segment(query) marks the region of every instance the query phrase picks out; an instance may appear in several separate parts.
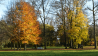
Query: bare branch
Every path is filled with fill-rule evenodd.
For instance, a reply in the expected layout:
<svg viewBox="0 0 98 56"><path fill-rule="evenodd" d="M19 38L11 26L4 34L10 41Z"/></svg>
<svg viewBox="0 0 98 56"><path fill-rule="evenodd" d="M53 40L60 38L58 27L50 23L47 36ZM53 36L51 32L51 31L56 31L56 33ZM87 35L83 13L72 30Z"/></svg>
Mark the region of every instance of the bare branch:
<svg viewBox="0 0 98 56"><path fill-rule="evenodd" d="M89 9L90 11L94 11L88 7L86 8Z"/></svg>
<svg viewBox="0 0 98 56"><path fill-rule="evenodd" d="M98 7L98 4L94 7L94 8Z"/></svg>

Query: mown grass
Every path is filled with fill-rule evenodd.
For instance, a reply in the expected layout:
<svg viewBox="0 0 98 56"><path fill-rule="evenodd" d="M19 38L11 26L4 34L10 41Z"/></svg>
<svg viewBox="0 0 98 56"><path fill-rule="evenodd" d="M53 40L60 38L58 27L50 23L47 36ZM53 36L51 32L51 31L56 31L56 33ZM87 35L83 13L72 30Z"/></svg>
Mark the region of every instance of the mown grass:
<svg viewBox="0 0 98 56"><path fill-rule="evenodd" d="M97 56L98 54L98 50L35 50L31 51L0 51L0 56Z"/></svg>
<svg viewBox="0 0 98 56"><path fill-rule="evenodd" d="M47 46L47 49L55 49L66 48L64 46ZM43 46L43 48L44 48L44 47Z"/></svg>
<svg viewBox="0 0 98 56"><path fill-rule="evenodd" d="M74 50L76 49L72 50L66 50L68 49L64 50L35 50L29 51L31 50L27 51L29 50L25 51L0 51L0 56L97 56L98 54L98 50L95 49L91 50L84 50L86 49L82 50ZM59 45L58 47L54 46L47 46L47 49L55 49L55 48L59 49L62 48L66 48L63 46L60 47ZM84 46L84 48L94 48L94 46ZM5 50L10 49L12 48L4 48L1 50ZM28 48L26 49L30 49L32 48ZM44 48L44 47L43 46L43 48ZM14 48L13 47L13 49L14 49ZM17 48L16 47L16 49L17 49ZM23 49L23 48L22 47L22 49Z"/></svg>

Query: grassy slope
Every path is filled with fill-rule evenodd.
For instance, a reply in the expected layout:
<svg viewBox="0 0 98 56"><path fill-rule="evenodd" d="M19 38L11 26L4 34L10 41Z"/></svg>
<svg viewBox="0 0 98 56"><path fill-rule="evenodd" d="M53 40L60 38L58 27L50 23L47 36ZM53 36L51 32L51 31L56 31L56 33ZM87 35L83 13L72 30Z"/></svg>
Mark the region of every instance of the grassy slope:
<svg viewBox="0 0 98 56"><path fill-rule="evenodd" d="M97 56L98 54L98 50L34 50L32 51L0 51L0 56L64 56L62 55L71 56Z"/></svg>

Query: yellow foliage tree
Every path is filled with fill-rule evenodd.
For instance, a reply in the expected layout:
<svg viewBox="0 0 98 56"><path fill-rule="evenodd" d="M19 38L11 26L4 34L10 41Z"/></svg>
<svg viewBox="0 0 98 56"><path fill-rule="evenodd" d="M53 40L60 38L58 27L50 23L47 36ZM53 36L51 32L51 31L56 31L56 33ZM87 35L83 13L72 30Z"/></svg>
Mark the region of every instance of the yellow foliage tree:
<svg viewBox="0 0 98 56"><path fill-rule="evenodd" d="M88 38L88 20L85 14L84 15L81 9L81 7L79 8L80 7L77 8L76 6L76 14L74 11L70 10L67 15L68 20L69 18L69 23L72 18L72 23L70 23L71 25L70 24L71 27L68 31L69 34L67 35L71 38L69 39L72 39L74 43L74 45L81 44L81 43L83 40L87 40ZM78 12L78 13L77 14L77 12Z"/></svg>

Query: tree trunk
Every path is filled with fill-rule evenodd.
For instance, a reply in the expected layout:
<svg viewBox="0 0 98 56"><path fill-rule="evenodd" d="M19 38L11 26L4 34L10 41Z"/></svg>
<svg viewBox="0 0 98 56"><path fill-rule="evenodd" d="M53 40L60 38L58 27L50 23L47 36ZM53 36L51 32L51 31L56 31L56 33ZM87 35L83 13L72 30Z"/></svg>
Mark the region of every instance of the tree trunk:
<svg viewBox="0 0 98 56"><path fill-rule="evenodd" d="M20 51L21 49L21 41L20 43Z"/></svg>
<svg viewBox="0 0 98 56"><path fill-rule="evenodd" d="M15 50L15 40L14 42L14 52Z"/></svg>
<svg viewBox="0 0 98 56"><path fill-rule="evenodd" d="M36 48L37 50L37 46L36 44Z"/></svg>
<svg viewBox="0 0 98 56"><path fill-rule="evenodd" d="M78 44L78 50L80 48L80 44Z"/></svg>
<svg viewBox="0 0 98 56"><path fill-rule="evenodd" d="M82 47L81 44L78 44L78 48L81 48Z"/></svg>
<svg viewBox="0 0 98 56"><path fill-rule="evenodd" d="M64 34L65 42L64 46L65 44L65 49L67 49L67 42L66 44L67 40L66 42L66 36L65 27L66 29L65 24L65 20L64 11L63 10L64 10L63 6L64 8L63 4L63 0L60 0L62 9L62 16L62 20L64 24L63 23ZM66 1L65 2L66 4Z"/></svg>
<svg viewBox="0 0 98 56"><path fill-rule="evenodd" d="M70 48L72 48L73 44L73 40L71 38L70 44ZM72 28L72 18L71 16L70 28L71 30Z"/></svg>
<svg viewBox="0 0 98 56"><path fill-rule="evenodd" d="M32 44L32 48L33 50L33 46Z"/></svg>
<svg viewBox="0 0 98 56"><path fill-rule="evenodd" d="M44 45L45 45L44 49L46 49L46 41L45 39Z"/></svg>
<svg viewBox="0 0 98 56"><path fill-rule="evenodd" d="M12 49L12 40L11 42L11 51Z"/></svg>
<svg viewBox="0 0 98 56"><path fill-rule="evenodd" d="M18 42L19 43L17 40L17 50L19 50Z"/></svg>
<svg viewBox="0 0 98 56"><path fill-rule="evenodd" d="M45 40L44 41L44 47L45 45L44 49L46 49L46 43L45 32L45 14L44 5L44 1L42 0L43 10L43 14L44 18L43 16L44 20L44 24L43 22L44 30L43 28L44 34L43 35Z"/></svg>
<svg viewBox="0 0 98 56"><path fill-rule="evenodd" d="M26 42L24 45L24 49L26 52Z"/></svg>
<svg viewBox="0 0 98 56"><path fill-rule="evenodd" d="M37 49L37 45L35 45L35 49Z"/></svg>
<svg viewBox="0 0 98 56"><path fill-rule="evenodd" d="M93 15L94 27L94 35L95 45L95 49L97 49L97 44L96 39L97 41L95 34L96 36L95 29L95 15L94 11L95 13L94 1L95 0L92 0L93 4Z"/></svg>
<svg viewBox="0 0 98 56"><path fill-rule="evenodd" d="M70 48L72 48L72 39L70 42Z"/></svg>
<svg viewBox="0 0 98 56"><path fill-rule="evenodd" d="M76 50L76 46L75 44L75 48Z"/></svg>

